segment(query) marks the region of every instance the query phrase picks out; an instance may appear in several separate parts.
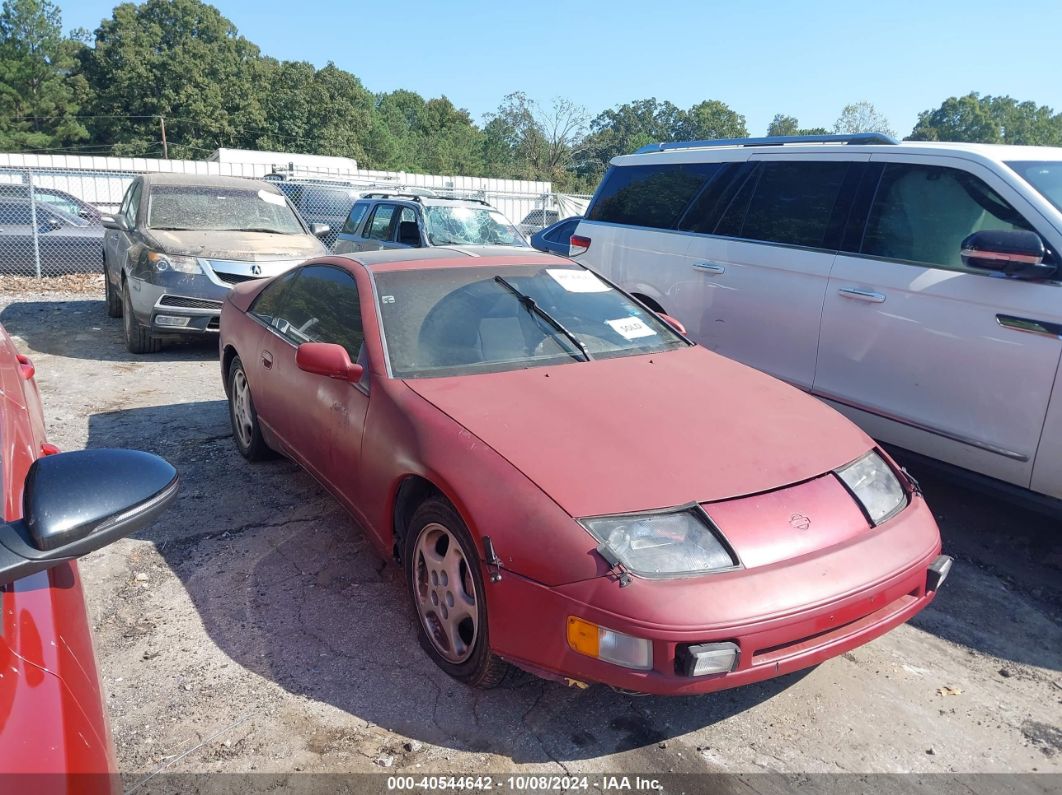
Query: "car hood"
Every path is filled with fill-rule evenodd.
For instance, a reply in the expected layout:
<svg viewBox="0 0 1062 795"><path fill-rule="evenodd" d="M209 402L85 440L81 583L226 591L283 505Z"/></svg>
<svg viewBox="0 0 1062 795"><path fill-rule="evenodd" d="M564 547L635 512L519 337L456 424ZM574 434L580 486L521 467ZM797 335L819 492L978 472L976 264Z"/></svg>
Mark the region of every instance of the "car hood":
<svg viewBox="0 0 1062 795"><path fill-rule="evenodd" d="M823 403L776 379L698 347L670 352L489 374L407 380L406 385L506 458L571 515L577 517L665 508L693 502L709 502L772 490L812 478L848 463L872 448L873 442L853 424Z"/></svg>
<svg viewBox="0 0 1062 795"><path fill-rule="evenodd" d="M144 230L150 245L165 253L210 258L249 261L264 261L283 259L307 258L327 253L327 249L317 238L309 234L294 235L233 231L180 231Z"/></svg>

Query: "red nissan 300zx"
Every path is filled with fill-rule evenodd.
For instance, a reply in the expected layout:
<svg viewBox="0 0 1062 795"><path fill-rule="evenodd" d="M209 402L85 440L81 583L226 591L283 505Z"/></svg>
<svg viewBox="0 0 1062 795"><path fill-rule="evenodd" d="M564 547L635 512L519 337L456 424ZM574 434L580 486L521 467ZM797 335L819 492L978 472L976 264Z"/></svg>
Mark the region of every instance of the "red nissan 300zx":
<svg viewBox="0 0 1062 795"><path fill-rule="evenodd" d="M950 569L935 522L916 485L866 435L834 411L792 387L690 343L677 326L575 262L547 255L435 250L381 252L315 259L275 279L236 286L221 315L221 361L236 443L251 461L279 450L309 471L354 515L381 552L402 562L425 650L447 673L471 685L492 686L502 680L510 664L543 675L655 693L700 693L753 682L819 663L886 632L927 606Z"/></svg>

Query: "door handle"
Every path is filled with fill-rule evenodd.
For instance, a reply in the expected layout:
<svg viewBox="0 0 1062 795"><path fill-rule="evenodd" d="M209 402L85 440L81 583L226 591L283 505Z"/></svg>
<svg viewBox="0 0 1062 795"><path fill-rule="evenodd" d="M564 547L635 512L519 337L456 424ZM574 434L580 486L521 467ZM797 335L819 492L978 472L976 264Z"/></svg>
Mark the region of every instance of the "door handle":
<svg viewBox="0 0 1062 795"><path fill-rule="evenodd" d="M725 266L721 264L713 262L694 262L692 266L696 269L709 273L716 274L721 274L725 273Z"/></svg>
<svg viewBox="0 0 1062 795"><path fill-rule="evenodd" d="M273 357L271 353L267 351L263 351L261 354L261 360L262 364L265 369L271 369L273 364Z"/></svg>
<svg viewBox="0 0 1062 795"><path fill-rule="evenodd" d="M858 288L840 288L838 292L842 297L854 300L859 300L874 303L882 303L886 301L886 296L879 292Z"/></svg>
<svg viewBox="0 0 1062 795"><path fill-rule="evenodd" d="M1062 339L1062 324L1049 321L1045 321L1002 314L996 314L996 321L1002 327L1024 332Z"/></svg>

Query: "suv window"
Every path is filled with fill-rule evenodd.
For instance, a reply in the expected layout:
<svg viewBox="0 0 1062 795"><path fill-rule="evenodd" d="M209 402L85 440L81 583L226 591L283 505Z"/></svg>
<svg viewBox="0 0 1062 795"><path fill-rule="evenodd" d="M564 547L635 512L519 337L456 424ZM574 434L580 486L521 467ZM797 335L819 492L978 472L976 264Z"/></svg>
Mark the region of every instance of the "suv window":
<svg viewBox="0 0 1062 795"><path fill-rule="evenodd" d="M997 193L980 179L966 172L953 168L907 164L888 164L884 169L870 211L860 251L864 254L963 270L960 250L962 240L973 232L988 229L1011 230L1028 230L1032 227Z"/></svg>
<svg viewBox="0 0 1062 795"><path fill-rule="evenodd" d="M759 163L755 174L747 181L724 213L716 229L717 234L788 245L819 247L823 245L837 199L851 164L847 162L814 162L780 161Z"/></svg>
<svg viewBox="0 0 1062 795"><path fill-rule="evenodd" d="M357 202L351 209L349 214L341 230L342 234L349 234L353 235L357 234L359 228L370 206L370 203Z"/></svg>
<svg viewBox="0 0 1062 795"><path fill-rule="evenodd" d="M390 240L389 232L394 213L397 208L395 205L385 204L379 204L376 208L369 222L365 235L366 238L380 240Z"/></svg>
<svg viewBox="0 0 1062 795"><path fill-rule="evenodd" d="M656 228L674 229L690 203L710 178L721 170L723 163L683 163L611 167L597 191L587 214L587 220Z"/></svg>
<svg viewBox="0 0 1062 795"><path fill-rule="evenodd" d="M142 189L143 182L136 182L132 189L130 197L130 203L127 209L127 216L128 222L130 229L135 228L137 221L139 212Z"/></svg>
<svg viewBox="0 0 1062 795"><path fill-rule="evenodd" d="M353 276L339 268L319 265L306 267L293 272L293 281L287 284L275 283L265 290L252 308L252 314L267 322L285 338L296 346L305 342L324 342L341 344L346 350L352 361L358 360L364 337L362 326L358 290Z"/></svg>

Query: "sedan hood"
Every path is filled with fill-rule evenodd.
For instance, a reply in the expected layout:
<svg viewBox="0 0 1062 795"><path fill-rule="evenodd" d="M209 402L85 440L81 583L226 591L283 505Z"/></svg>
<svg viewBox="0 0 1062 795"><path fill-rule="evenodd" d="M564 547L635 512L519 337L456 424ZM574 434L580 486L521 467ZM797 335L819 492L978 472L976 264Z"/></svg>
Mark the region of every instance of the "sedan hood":
<svg viewBox="0 0 1062 795"><path fill-rule="evenodd" d="M673 352L461 377L411 379L407 386L496 450L574 517L667 508L692 502L710 502L771 490L813 478L854 460L874 445L855 425L817 400L773 378L696 346Z"/></svg>
<svg viewBox="0 0 1062 795"><path fill-rule="evenodd" d="M149 241L158 250L168 254L220 259L248 261L267 261L279 259L290 259L307 258L327 253L327 248L315 237L308 234L296 235L233 231L180 231L146 230Z"/></svg>

